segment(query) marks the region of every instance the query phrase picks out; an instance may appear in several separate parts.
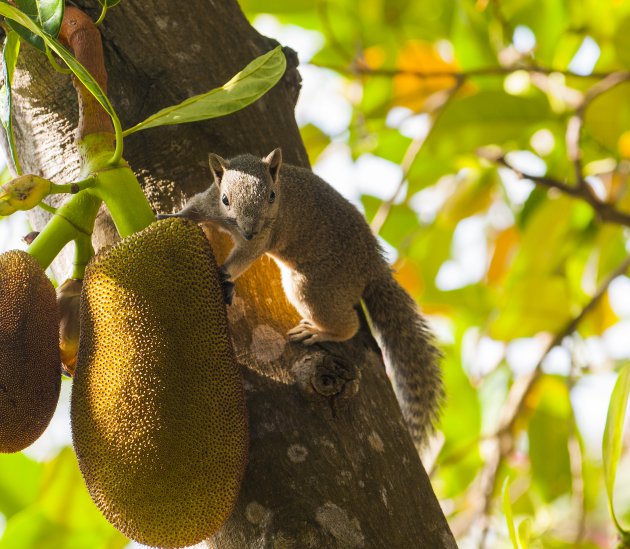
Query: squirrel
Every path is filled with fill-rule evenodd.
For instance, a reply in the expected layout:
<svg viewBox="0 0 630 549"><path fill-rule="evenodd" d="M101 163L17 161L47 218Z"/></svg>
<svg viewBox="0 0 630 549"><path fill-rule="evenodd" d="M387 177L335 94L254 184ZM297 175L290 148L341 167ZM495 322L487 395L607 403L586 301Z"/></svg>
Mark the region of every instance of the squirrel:
<svg viewBox="0 0 630 549"><path fill-rule="evenodd" d="M309 345L320 342L349 340L358 331L360 323L356 308L363 299L370 317L372 329L383 352L404 417L416 446L420 449L434 428L444 394L439 360L442 355L435 346L426 321L418 310L415 302L395 280L378 242L361 213L337 191L310 170L282 163L281 149L277 148L263 159L247 154L227 160L213 153L209 154L209 164L214 180L207 190L193 196L179 213L162 214L157 217L184 217L198 222L209 221L228 231L236 243L221 268L227 304L231 303L234 281L257 259L264 254L271 256L281 268L283 287L289 300L304 319L287 333L289 340Z"/></svg>

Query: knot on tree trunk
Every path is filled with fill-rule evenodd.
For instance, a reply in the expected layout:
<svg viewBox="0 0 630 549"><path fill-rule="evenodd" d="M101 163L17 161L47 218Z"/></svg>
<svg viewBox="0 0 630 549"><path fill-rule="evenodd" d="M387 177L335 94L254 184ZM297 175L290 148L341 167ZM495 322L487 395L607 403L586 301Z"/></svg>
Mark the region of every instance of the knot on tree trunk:
<svg viewBox="0 0 630 549"><path fill-rule="evenodd" d="M357 367L340 355L321 352L317 352L298 361L293 368L298 385L304 390L327 398L340 399L349 399L358 393L361 375Z"/></svg>

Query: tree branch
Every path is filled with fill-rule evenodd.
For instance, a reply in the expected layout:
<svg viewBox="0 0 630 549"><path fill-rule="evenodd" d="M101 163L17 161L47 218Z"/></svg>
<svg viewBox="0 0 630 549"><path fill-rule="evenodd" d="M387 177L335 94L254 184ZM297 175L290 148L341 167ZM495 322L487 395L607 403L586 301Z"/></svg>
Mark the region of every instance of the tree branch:
<svg viewBox="0 0 630 549"><path fill-rule="evenodd" d="M447 70L429 71L395 68L376 68L370 67L360 59L355 59L347 66L312 63L309 64L318 67L336 71L342 74L375 76L380 77L413 76L422 79L435 79L451 77L458 80L466 80L470 78L481 76L505 76L518 71L545 75L558 74L583 79L603 79L602 82L610 77L620 78L624 81L630 79L630 71L611 72L594 72L586 75L573 72L569 70L563 70L531 65L519 64L508 66L500 66L482 67L465 71L451 71Z"/></svg>
<svg viewBox="0 0 630 549"><path fill-rule="evenodd" d="M628 255L615 270L610 273L602 282L595 293L577 316L567 323L565 327L556 334L546 348L532 372L517 379L511 388L502 411L500 425L495 433L492 441L494 448L480 475L480 491L484 502L482 512L484 523L481 539L480 547L484 547L489 529L489 518L496 489L500 468L504 461L512 452L514 447L513 434L517 419L522 415L527 398L542 375L542 364L553 348L562 344L563 339L572 334L583 320L600 302L614 279L626 273L630 267L630 255Z"/></svg>
<svg viewBox="0 0 630 549"><path fill-rule="evenodd" d="M630 73L623 71L609 74L590 88L587 91L573 116L569 120L567 125L566 136L567 153L574 167L577 186L586 194L592 195L592 191L587 185L583 174L581 142L586 111L594 99L623 83L630 81Z"/></svg>
<svg viewBox="0 0 630 549"><path fill-rule="evenodd" d="M511 165L507 160L504 155L495 156L490 151L482 149L478 151L479 156L508 168L520 178L530 180L540 186L556 189L563 193L586 202L592 207L598 217L601 221L630 227L630 212L625 212L616 208L612 203L606 202L598 198L592 191L588 185L578 186L573 186L550 177L544 176L539 176L523 172Z"/></svg>
<svg viewBox="0 0 630 549"><path fill-rule="evenodd" d="M332 26L328 5L329 0L318 0L316 8L322 24L322 28L328 41L341 58L349 58L353 57L352 52L349 52L337 38Z"/></svg>
<svg viewBox="0 0 630 549"><path fill-rule="evenodd" d="M78 60L91 74L105 93L107 92L107 73L105 69L102 43L100 33L87 14L74 6L66 6L59 36L60 40L71 49ZM80 139L90 134L102 132L114 134L114 129L110 117L94 97L74 75L72 80L77 92L79 111L79 121L77 133L77 138Z"/></svg>
<svg viewBox="0 0 630 549"><path fill-rule="evenodd" d="M413 139L407 148L401 164L402 172L398 185L388 200L382 202L372 220L370 225L374 234L378 234L387 220L392 207L395 201L402 190L407 179L412 166L427 140L444 110L464 84L464 80L458 79L455 85L446 92L444 97L435 109L433 113L433 118L428 132L423 136Z"/></svg>

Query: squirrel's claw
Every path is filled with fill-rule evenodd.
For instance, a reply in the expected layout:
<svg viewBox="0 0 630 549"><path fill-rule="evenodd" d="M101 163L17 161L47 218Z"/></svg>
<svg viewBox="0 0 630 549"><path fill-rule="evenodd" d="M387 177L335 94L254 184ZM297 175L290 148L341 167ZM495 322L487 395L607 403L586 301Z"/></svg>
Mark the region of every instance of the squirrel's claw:
<svg viewBox="0 0 630 549"><path fill-rule="evenodd" d="M313 325L310 321L303 319L299 324L287 332L289 340L295 342L301 342L306 345L311 345L321 340L322 332Z"/></svg>
<svg viewBox="0 0 630 549"><path fill-rule="evenodd" d="M223 292L224 296L224 300L227 305L231 305L233 300L234 293L235 283L230 280L231 276L223 266L219 268L219 277Z"/></svg>

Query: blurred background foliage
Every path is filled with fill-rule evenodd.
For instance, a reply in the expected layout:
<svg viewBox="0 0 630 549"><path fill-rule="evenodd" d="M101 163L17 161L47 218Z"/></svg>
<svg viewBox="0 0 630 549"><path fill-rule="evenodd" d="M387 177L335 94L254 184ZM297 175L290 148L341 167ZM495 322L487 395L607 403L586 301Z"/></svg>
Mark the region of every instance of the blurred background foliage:
<svg viewBox="0 0 630 549"><path fill-rule="evenodd" d="M630 361L630 284L628 277L630 210L630 0L275 0L239 0L244 11L258 29L299 51L304 85L296 113L314 169L360 207L380 237L396 269L396 276L429 315L445 352L444 367L448 398L438 436L423 459L460 547L615 547L619 541L607 507L601 443L608 404L618 372ZM105 523L88 499L68 443L64 404L43 440L22 455L0 456L0 510L6 522L0 548L123 548L128 542ZM620 524L630 526L630 458L624 450L619 466L614 503Z"/></svg>

